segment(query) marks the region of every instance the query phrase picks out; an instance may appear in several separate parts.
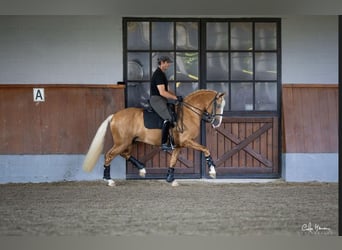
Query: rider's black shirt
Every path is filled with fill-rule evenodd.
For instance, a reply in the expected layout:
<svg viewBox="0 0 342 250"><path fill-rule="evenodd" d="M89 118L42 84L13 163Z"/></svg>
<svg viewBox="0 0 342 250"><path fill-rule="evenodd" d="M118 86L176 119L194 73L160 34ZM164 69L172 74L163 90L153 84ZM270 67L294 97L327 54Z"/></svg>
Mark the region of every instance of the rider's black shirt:
<svg viewBox="0 0 342 250"><path fill-rule="evenodd" d="M156 95L160 96L159 89L158 91L157 85L164 84L166 90L168 91L168 81L164 72L158 67L153 74L151 81L150 93L151 97L152 95Z"/></svg>

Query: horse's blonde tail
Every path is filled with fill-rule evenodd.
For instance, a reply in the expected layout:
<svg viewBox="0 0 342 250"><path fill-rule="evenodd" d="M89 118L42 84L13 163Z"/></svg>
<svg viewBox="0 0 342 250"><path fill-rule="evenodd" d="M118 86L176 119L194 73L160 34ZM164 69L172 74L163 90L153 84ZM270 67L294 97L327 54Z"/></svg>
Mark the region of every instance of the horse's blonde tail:
<svg viewBox="0 0 342 250"><path fill-rule="evenodd" d="M89 148L88 152L85 158L83 165L83 170L87 172L88 172L92 171L102 152L104 144L104 140L107 129L107 127L111 120L113 116L114 115L110 115L104 120L98 129Z"/></svg>

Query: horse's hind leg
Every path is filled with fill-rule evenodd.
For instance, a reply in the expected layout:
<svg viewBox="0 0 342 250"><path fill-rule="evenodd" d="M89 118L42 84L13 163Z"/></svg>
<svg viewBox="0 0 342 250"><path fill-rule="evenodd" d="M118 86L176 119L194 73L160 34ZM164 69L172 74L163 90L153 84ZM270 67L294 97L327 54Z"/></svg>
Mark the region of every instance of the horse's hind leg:
<svg viewBox="0 0 342 250"><path fill-rule="evenodd" d="M114 145L105 155L104 171L103 178L104 180L108 181L108 185L111 186L115 186L115 184L110 175L110 164L113 159L119 154L126 149L127 146L126 145L122 145L118 146Z"/></svg>
<svg viewBox="0 0 342 250"><path fill-rule="evenodd" d="M139 174L141 177L145 177L146 173L146 170L144 164L131 155L132 148L132 144L130 144L126 150L120 154L123 157L128 161L132 163L135 167L139 169Z"/></svg>

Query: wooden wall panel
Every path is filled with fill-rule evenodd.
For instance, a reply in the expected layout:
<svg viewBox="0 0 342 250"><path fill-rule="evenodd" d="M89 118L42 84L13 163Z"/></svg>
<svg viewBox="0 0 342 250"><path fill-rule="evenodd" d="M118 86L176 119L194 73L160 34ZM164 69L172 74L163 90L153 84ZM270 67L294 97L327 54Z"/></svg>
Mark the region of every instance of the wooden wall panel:
<svg viewBox="0 0 342 250"><path fill-rule="evenodd" d="M338 84L284 84L282 91L282 103L283 129L282 133L283 143L283 152L294 153L335 153L338 149Z"/></svg>
<svg viewBox="0 0 342 250"><path fill-rule="evenodd" d="M124 97L124 87L120 85L0 85L0 154L85 154L101 122L109 115L123 108L125 104ZM45 102L33 102L33 88L44 88L45 96ZM105 150L112 146L112 141L109 131L106 136Z"/></svg>

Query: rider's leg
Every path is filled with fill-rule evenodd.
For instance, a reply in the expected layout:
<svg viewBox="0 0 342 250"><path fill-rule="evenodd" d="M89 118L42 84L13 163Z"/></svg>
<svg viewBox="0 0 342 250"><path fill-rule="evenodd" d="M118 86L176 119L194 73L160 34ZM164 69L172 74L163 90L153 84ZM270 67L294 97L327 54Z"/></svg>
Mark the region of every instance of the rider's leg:
<svg viewBox="0 0 342 250"><path fill-rule="evenodd" d="M161 146L162 150L167 151L169 151L174 149L169 138L170 137L169 132L171 124L172 123L168 120L165 120L163 124L162 131L161 142Z"/></svg>

